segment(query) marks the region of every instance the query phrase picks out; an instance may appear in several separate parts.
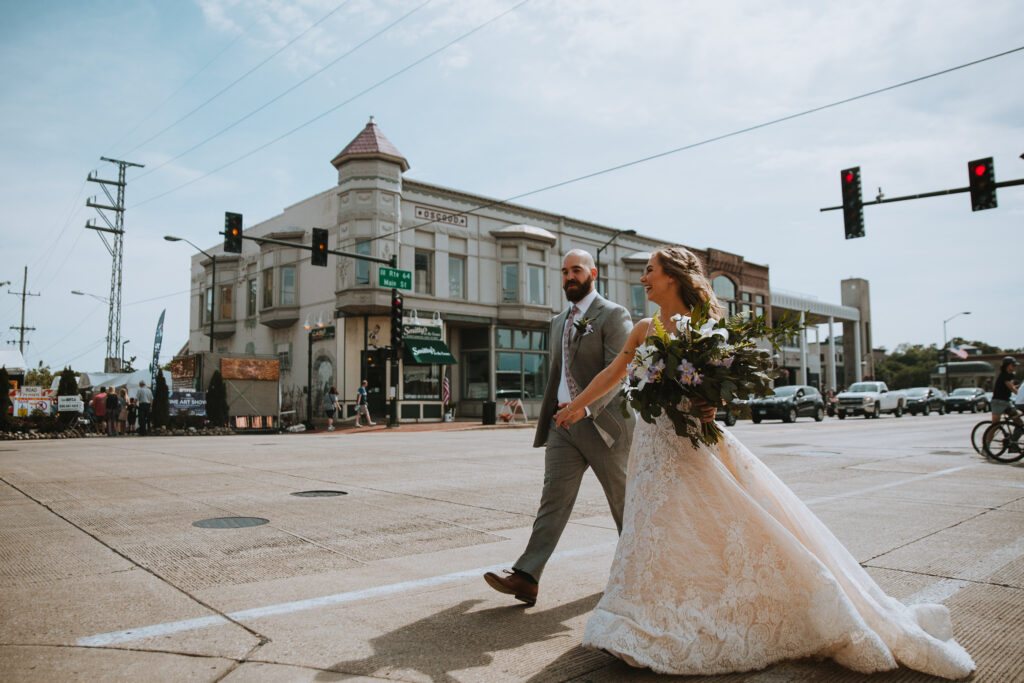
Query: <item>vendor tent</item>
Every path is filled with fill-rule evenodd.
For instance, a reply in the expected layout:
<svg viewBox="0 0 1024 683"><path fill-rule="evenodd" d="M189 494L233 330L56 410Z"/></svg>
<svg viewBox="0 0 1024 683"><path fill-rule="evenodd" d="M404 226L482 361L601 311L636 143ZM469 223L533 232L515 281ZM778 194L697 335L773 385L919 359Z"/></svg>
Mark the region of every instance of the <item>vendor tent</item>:
<svg viewBox="0 0 1024 683"><path fill-rule="evenodd" d="M26 362L21 352L13 349L0 349L0 366L6 369L9 374L15 374L22 375L28 371Z"/></svg>

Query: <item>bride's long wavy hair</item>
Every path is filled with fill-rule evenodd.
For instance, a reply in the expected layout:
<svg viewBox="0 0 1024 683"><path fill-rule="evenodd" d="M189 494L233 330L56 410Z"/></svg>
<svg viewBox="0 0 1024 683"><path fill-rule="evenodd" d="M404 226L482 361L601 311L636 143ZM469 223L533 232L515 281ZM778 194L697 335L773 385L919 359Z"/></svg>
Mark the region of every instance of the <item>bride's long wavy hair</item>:
<svg viewBox="0 0 1024 683"><path fill-rule="evenodd" d="M677 284L680 298L691 310L700 303L710 302L709 316L721 319L725 310L715 294L711 284L706 275L701 260L686 248L676 245L665 245L654 252L664 272L672 278Z"/></svg>

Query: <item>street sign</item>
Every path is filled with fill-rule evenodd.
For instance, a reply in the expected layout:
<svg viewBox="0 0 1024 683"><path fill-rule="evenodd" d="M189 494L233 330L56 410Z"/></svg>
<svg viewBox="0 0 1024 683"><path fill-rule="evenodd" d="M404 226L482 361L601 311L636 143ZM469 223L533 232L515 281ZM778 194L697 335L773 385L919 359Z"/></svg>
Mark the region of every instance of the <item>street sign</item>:
<svg viewBox="0 0 1024 683"><path fill-rule="evenodd" d="M379 287L396 288L410 290L412 289L412 275L411 271L397 269L381 266L379 269Z"/></svg>

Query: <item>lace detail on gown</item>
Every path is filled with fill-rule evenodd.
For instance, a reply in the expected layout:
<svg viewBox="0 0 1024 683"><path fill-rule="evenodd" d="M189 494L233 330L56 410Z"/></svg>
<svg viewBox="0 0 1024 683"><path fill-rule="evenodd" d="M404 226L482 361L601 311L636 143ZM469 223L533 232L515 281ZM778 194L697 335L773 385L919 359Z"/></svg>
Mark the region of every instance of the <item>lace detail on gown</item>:
<svg viewBox="0 0 1024 683"><path fill-rule="evenodd" d="M823 524L776 476L726 430L719 445L694 448L687 439L676 437L670 421L661 416L655 425L638 422L629 461L624 523L606 591L585 628L584 646L608 651L634 665L674 674L710 674L758 669L778 660L816 655L830 657L847 667L864 673L894 669L898 663L934 675L961 679L975 668L969 654L953 640L948 610L942 605L906 606L885 594Z"/></svg>

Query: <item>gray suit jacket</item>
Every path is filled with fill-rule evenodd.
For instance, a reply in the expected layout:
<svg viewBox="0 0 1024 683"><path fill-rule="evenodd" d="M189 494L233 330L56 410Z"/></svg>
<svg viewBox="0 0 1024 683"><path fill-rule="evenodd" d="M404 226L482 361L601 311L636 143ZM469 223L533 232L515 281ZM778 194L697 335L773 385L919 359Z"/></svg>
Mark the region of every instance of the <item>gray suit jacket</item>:
<svg viewBox="0 0 1024 683"><path fill-rule="evenodd" d="M591 324L593 331L587 335L577 332L569 344L569 371L581 391L620 353L633 326L629 313L625 308L598 295L583 315ZM562 369L562 339L568 313L567 309L552 319L550 328L551 364L535 434L534 447L545 446L553 422L552 418L557 411L557 395ZM604 443L610 448L624 431L631 435L634 423L633 417L623 418L621 413L618 386L589 405L590 417L586 420L591 421Z"/></svg>

